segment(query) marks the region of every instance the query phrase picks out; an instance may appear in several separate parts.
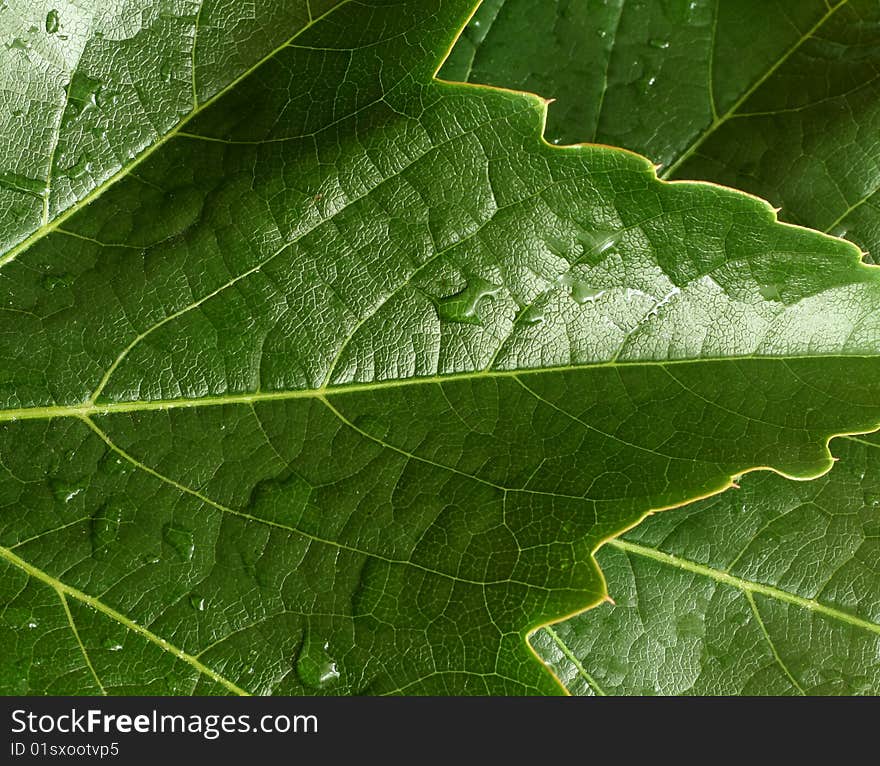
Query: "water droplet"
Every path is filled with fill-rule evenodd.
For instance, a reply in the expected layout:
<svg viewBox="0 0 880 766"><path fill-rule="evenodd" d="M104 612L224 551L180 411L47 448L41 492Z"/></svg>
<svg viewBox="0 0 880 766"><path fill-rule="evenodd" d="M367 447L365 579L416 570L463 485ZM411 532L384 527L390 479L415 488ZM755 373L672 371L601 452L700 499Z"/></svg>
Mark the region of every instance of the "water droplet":
<svg viewBox="0 0 880 766"><path fill-rule="evenodd" d="M329 654L329 642L316 641L308 632L296 658L295 666L297 675L305 686L315 689L320 689L332 683L341 676L336 662Z"/></svg>
<svg viewBox="0 0 880 766"><path fill-rule="evenodd" d="M525 325L538 325L543 323L546 319L545 312L546 306L531 305L520 311L515 319Z"/></svg>
<svg viewBox="0 0 880 766"><path fill-rule="evenodd" d="M160 77L162 81L168 83L172 78L172 65L170 61L166 60L161 64L160 70Z"/></svg>
<svg viewBox="0 0 880 766"><path fill-rule="evenodd" d="M33 629L37 627L38 625L37 621L32 619L27 624L28 629Z"/></svg>
<svg viewBox="0 0 880 766"><path fill-rule="evenodd" d="M190 594L189 601L190 605L194 610L199 611L204 611L206 607L206 598L194 593Z"/></svg>
<svg viewBox="0 0 880 766"><path fill-rule="evenodd" d="M54 34L59 30L60 26L59 14L57 10L53 9L47 13L45 24L45 29L48 34Z"/></svg>
<svg viewBox="0 0 880 766"><path fill-rule="evenodd" d="M663 298L656 302L648 313L644 316L640 322L640 324L646 322L652 318L659 316L660 310L670 303L673 299L681 293L680 288L676 286L671 289Z"/></svg>
<svg viewBox="0 0 880 766"><path fill-rule="evenodd" d="M70 286L73 281L73 276L66 274L46 274L41 277L40 282L44 289L51 291L56 289Z"/></svg>
<svg viewBox="0 0 880 766"><path fill-rule="evenodd" d="M69 503L72 501L85 490L85 484L77 484L51 479L49 484L55 498L60 502Z"/></svg>
<svg viewBox="0 0 880 766"><path fill-rule="evenodd" d="M100 467L103 472L110 475L124 475L130 472L133 468L132 464L110 449L107 449L102 457L100 461Z"/></svg>
<svg viewBox="0 0 880 766"><path fill-rule="evenodd" d="M578 226L576 237L583 250L583 254L580 258L597 261L602 259L596 258L590 256L601 256L616 247L623 235L623 231L598 227L589 229Z"/></svg>
<svg viewBox="0 0 880 766"><path fill-rule="evenodd" d="M670 44L668 40L655 39L651 39L649 42L650 46L658 49L665 50L669 48Z"/></svg>
<svg viewBox="0 0 880 766"><path fill-rule="evenodd" d="M658 79L653 75L647 74L640 79L641 88L642 92L646 94L656 83Z"/></svg>
<svg viewBox="0 0 880 766"><path fill-rule="evenodd" d="M254 487L248 500L249 514L271 522L291 524L298 521L307 505L313 490L312 486L296 473L292 473L288 476L268 479L258 482Z"/></svg>
<svg viewBox="0 0 880 766"><path fill-rule="evenodd" d="M174 550L178 556L186 561L192 560L194 554L195 548L193 533L189 530L166 523L163 527L162 535L164 542Z"/></svg>
<svg viewBox="0 0 880 766"><path fill-rule="evenodd" d="M70 165L63 170L64 174L71 178L75 178L90 174L92 171L92 164L86 155L81 155Z"/></svg>
<svg viewBox="0 0 880 766"><path fill-rule="evenodd" d="M151 565L156 564L160 562L161 558L158 554L154 553L146 553L140 557L140 562L144 565Z"/></svg>
<svg viewBox="0 0 880 766"><path fill-rule="evenodd" d="M17 37L5 45L8 50L19 50L27 54L27 52L31 47L31 43L26 39Z"/></svg>
<svg viewBox="0 0 880 766"><path fill-rule="evenodd" d="M570 289L570 296L575 303L581 305L594 303L606 293L604 289L594 287L583 281L578 279L567 273L559 278L558 283Z"/></svg>
<svg viewBox="0 0 880 766"><path fill-rule="evenodd" d="M103 85L102 81L76 71L68 87L68 110L71 118L75 119L92 110L99 108L98 95Z"/></svg>
<svg viewBox="0 0 880 766"><path fill-rule="evenodd" d="M776 301L781 301L780 285L775 283L768 284L759 286L759 292L765 300Z"/></svg>
<svg viewBox="0 0 880 766"><path fill-rule="evenodd" d="M116 652L122 650L123 646L118 640L112 637L108 636L102 640L101 645L105 650Z"/></svg>
<svg viewBox="0 0 880 766"><path fill-rule="evenodd" d="M470 275L465 288L457 294L443 299L438 302L438 312L441 319L451 322L473 324L482 324L478 313L481 303L486 299L493 299L501 292L503 288L476 275Z"/></svg>
<svg viewBox="0 0 880 766"><path fill-rule="evenodd" d="M103 505L92 517L90 523L90 535L93 557L100 560L106 557L111 547L117 540L121 523L122 511L121 507L114 505Z"/></svg>

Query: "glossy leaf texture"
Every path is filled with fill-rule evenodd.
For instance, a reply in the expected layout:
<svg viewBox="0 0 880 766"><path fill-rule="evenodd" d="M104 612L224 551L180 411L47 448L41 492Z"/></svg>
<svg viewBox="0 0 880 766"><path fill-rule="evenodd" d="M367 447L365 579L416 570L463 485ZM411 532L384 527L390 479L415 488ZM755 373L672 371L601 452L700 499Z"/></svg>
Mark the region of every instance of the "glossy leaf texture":
<svg viewBox="0 0 880 766"><path fill-rule="evenodd" d="M536 635L536 645L568 688L579 694L815 695L876 694L880 691L880 569L880 437L839 438L832 443L840 461L828 475L811 482L793 482L771 474L745 476L741 489L668 513L659 514L601 550L598 558L617 604L606 604Z"/></svg>
<svg viewBox="0 0 880 766"><path fill-rule="evenodd" d="M647 160L602 147L554 148L539 139L546 103L534 96L434 81L433 74L474 7L470 0L373 1L275 4L290 38L267 53L259 46L226 55L207 43L218 18L242 40L256 40L265 21L250 4L143 5L141 19L174 12L194 20L168 45L195 50L194 91L200 95L203 54L214 82L182 118L102 181L97 177L9 248L0 272L0 517L2 690L12 693L528 693L561 691L525 643L533 628L605 598L604 582L590 553L646 513L718 491L749 467L766 466L807 478L828 469L830 435L874 429L880 421L880 280L849 244L777 222L771 208L755 198L708 185L661 183ZM97 120L111 106L97 103L78 119ZM84 57L75 74L99 79ZM116 50L124 61L134 41Z"/></svg>
<svg viewBox="0 0 880 766"><path fill-rule="evenodd" d="M447 65L445 77L530 90L558 100L549 111L547 139L564 143L591 141L629 148L663 165L662 178L710 180L754 193L779 206L781 219L848 238L869 254L880 253L880 99L880 7L872 0L746 0L734 3L717 0L560 0L551 4L532 0L486 0Z"/></svg>
<svg viewBox="0 0 880 766"><path fill-rule="evenodd" d="M879 252L877 120L880 108L880 8L874 3L618 3L564 2L551 5L519 0L497 0L482 7L447 64L447 73L495 84L529 88L559 99L549 111L548 136L556 141L598 140L628 146L666 164L665 177L706 179L751 190L781 205L780 217L850 238L867 251ZM838 441L831 447L840 460L832 474L811 485L792 484L778 477L750 475L742 479L742 490L651 519L597 554L617 606L607 605L536 635L533 643L573 693L750 694L877 694L876 528L877 494L872 486L877 438L864 441Z"/></svg>

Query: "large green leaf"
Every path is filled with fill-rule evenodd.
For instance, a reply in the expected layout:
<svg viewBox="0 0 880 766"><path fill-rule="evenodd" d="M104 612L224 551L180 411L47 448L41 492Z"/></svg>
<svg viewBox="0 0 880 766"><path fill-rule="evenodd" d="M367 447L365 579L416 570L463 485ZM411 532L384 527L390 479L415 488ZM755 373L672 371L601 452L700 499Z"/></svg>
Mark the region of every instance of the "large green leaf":
<svg viewBox="0 0 880 766"><path fill-rule="evenodd" d="M16 693L551 692L559 688L529 652L524 637L536 626L601 600L606 591L590 552L647 512L723 489L734 475L759 464L806 478L827 470L829 435L874 428L880 420L880 281L848 244L778 223L769 205L711 185L660 183L648 162L632 154L598 147L554 148L539 140L546 103L533 96L434 82L432 74L474 5L469 0L372 2L272 3L291 40L270 52L226 54L201 26L211 18L246 42L260 33L250 4L204 3L181 36L196 52L196 92L203 65L214 80L193 112L107 176L58 205L16 234L1 271L0 538L4 690ZM48 140L40 160L17 170L36 178L54 149ZM132 43L116 47L114 60L127 62ZM83 56L76 75L97 80ZM80 121L116 109L98 103ZM168 8L147 3L141 18Z"/></svg>
<svg viewBox="0 0 880 766"><path fill-rule="evenodd" d="M850 237L864 248L880 252L880 219L875 194L880 182L880 145L876 140L880 110L880 7L875 3L736 3L640 4L568 2L549 5L527 0L496 0L482 8L446 66L448 75L535 89L560 100L551 107L548 134L559 141L594 139L624 144L669 164L665 176L702 178L743 187L777 201L785 218ZM878 493L871 488L873 459L868 446L847 442L833 448L842 461L833 474L814 485L797 485L772 476L746 476L740 492L694 505L688 512L653 518L597 555L618 606L606 606L536 635L534 645L575 693L878 693L876 582L872 538Z"/></svg>
<svg viewBox="0 0 880 766"><path fill-rule="evenodd" d="M605 605L539 633L534 642L561 679L574 693L657 694L877 694L880 690L880 549L880 436L833 441L840 463L826 476L811 482L791 482L774 475L752 475L745 478L740 489L672 513L659 514L601 550L598 559L609 581L616 605Z"/></svg>
<svg viewBox="0 0 880 766"><path fill-rule="evenodd" d="M445 70L445 76L533 90L558 100L549 111L548 139L564 142L597 141L638 151L664 166L662 177L710 180L750 191L780 206L782 219L847 237L868 252L880 253L880 74L880 6L873 0L665 0L661 2L571 0L487 0Z"/></svg>

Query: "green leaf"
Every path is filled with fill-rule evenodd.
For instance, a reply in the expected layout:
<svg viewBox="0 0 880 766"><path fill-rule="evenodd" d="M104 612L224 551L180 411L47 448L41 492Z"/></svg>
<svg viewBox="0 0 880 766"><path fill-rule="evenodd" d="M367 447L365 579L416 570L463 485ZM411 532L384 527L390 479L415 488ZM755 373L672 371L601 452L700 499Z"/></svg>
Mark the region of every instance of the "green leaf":
<svg viewBox="0 0 880 766"><path fill-rule="evenodd" d="M794 483L774 475L749 475L740 489L679 510L654 516L620 540L611 541L598 557L617 605L605 605L541 632L533 639L558 675L574 693L735 695L834 694L877 694L880 690L880 571L877 566L880 496L880 437L841 438L832 443L840 461L828 475L812 482Z"/></svg>
<svg viewBox="0 0 880 766"><path fill-rule="evenodd" d="M648 161L599 146L556 149L539 140L546 104L534 96L438 82L432 76L473 7L469 0L336 3L260 3L291 39L268 53L211 42L218 28L252 41L264 22L249 4L196 6L184 42L196 51L196 93L203 69L216 79L197 107L117 170L17 235L0 271L0 517L2 689L10 693L504 693L561 691L524 641L533 628L603 599L605 585L590 554L600 542L639 521L647 512L720 490L743 470L762 465L807 478L828 469L830 435L872 429L880 420L880 280L848 244L776 222L769 205L711 185L660 183ZM21 167L35 178L54 149L48 140L40 160ZM161 18L165 4L145 3L141 18ZM125 62L136 44L124 40L111 59ZM78 77L99 77L81 60ZM69 32L94 38L86 25Z"/></svg>
<svg viewBox="0 0 880 766"><path fill-rule="evenodd" d="M632 149L663 165L664 178L709 180L749 191L780 206L782 219L846 237L870 253L880 253L880 146L876 140L880 119L880 7L872 0L783 0L724 3L717 0L671 0L659 3L564 1L550 4L529 0L487 0L449 63L444 76L532 90L558 100L550 109L547 138L561 142L594 141Z"/></svg>
<svg viewBox="0 0 880 766"><path fill-rule="evenodd" d="M548 138L562 142L593 140L630 147L668 165L664 177L705 179L746 189L780 204L782 218L850 238L864 249L880 252L880 219L876 198L880 177L880 146L876 141L880 100L876 71L880 58L880 10L874 2L726 4L703 0L686 4L558 3L551 6L524 0L495 0L482 6L443 72L448 76L536 90L559 100L549 110ZM686 513L653 519L597 554L618 607L606 606L536 635L533 643L572 692L738 694L879 692L875 661L877 621L868 574L851 561L867 560L867 544L847 520L862 517L866 526L875 509L862 472L865 459L850 442L835 448L845 463L815 486L795 486L776 477L747 476L741 492L695 505ZM748 545L761 552L747 566L730 569L729 560ZM766 519L773 531L753 541L754 519ZM834 574L833 588L826 567L847 558L848 564ZM817 506L834 521L817 516Z"/></svg>

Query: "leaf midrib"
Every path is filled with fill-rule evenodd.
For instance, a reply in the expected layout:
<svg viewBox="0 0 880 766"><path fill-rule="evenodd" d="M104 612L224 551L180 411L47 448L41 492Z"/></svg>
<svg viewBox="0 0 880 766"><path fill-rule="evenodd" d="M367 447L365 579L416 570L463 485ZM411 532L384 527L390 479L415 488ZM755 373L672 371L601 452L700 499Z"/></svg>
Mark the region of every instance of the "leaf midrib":
<svg viewBox="0 0 880 766"><path fill-rule="evenodd" d="M21 253L52 232L68 219L100 197L106 191L125 177L171 139L178 135L187 124L276 56L304 33L346 5L350 4L354 0L340 0L339 4L317 17L313 17L309 10L309 21L293 35L231 81L207 100L197 104L173 128L144 150L128 164L122 166L119 170L97 186L88 194L58 215L52 221L42 225L0 257L0 268L12 261Z"/></svg>
<svg viewBox="0 0 880 766"><path fill-rule="evenodd" d="M80 418L121 413L232 405L251 405L264 402L323 398L374 391L390 390L410 386L435 385L471 381L504 379L600 369L615 369L645 367L660 367L707 364L778 363L818 360L832 361L865 359L880 360L880 355L838 353L825 355L790 355L774 356L752 355L661 360L616 360L570 365L516 369L491 369L417 377L382 380L364 383L330 384L313 388L268 391L188 398L94 402L86 401L80 404L35 406L0 410L0 422L73 417ZM866 427L865 433L874 430Z"/></svg>

